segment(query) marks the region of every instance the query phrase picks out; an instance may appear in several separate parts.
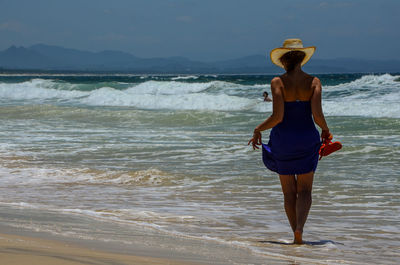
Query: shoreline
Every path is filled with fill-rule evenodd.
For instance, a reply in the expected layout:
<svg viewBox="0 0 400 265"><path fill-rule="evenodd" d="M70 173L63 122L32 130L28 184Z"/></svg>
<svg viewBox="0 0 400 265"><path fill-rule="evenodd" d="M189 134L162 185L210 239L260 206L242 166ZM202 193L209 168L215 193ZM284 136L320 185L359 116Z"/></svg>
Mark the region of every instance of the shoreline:
<svg viewBox="0 0 400 265"><path fill-rule="evenodd" d="M217 242L213 240L192 238L181 236L175 236L149 228L130 224L108 221L77 214L68 214L41 209L34 209L22 207L12 207L0 205L0 261L10 261L2 264L53 264L57 265L84 264L174 264L180 265L205 264L286 264L294 259L269 255L259 255L247 248L241 247L235 244ZM24 256L29 262L27 263L23 260ZM84 262L87 257L91 262Z"/></svg>
<svg viewBox="0 0 400 265"><path fill-rule="evenodd" d="M55 240L44 239L39 237L23 236L11 234L0 233L0 259L3 264L21 264L44 265L48 264L55 265L101 264L147 264L151 265L164 264L190 265L205 264L198 262L185 260L166 258L161 258L150 256L142 256L116 253L87 248L67 242Z"/></svg>

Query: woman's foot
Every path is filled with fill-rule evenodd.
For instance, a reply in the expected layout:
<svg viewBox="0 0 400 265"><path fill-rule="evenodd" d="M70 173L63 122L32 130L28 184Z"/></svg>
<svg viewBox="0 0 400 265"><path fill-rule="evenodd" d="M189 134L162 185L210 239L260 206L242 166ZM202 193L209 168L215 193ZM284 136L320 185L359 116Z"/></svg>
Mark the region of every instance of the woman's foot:
<svg viewBox="0 0 400 265"><path fill-rule="evenodd" d="M303 244L302 238L302 234L303 232L299 230L296 230L294 233L294 242L292 243L297 244Z"/></svg>

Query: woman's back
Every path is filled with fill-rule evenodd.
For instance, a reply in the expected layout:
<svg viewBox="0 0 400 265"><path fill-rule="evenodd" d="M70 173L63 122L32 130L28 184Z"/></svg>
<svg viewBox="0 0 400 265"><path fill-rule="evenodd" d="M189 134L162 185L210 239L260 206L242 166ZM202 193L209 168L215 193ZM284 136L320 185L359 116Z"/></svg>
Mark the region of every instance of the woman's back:
<svg viewBox="0 0 400 265"><path fill-rule="evenodd" d="M289 102L298 100L299 101L310 101L313 94L313 89L312 84L314 77L303 72L295 74L290 75L287 73L283 74L280 78L282 82L282 86L281 88L283 96L285 102Z"/></svg>
<svg viewBox="0 0 400 265"><path fill-rule="evenodd" d="M270 135L270 139L267 145L263 144L263 159L264 163L268 168L281 174L303 174L311 171L315 171L318 159L318 152L320 145L319 133L315 127L312 117L311 103L313 92L313 88L312 84L314 77L303 72L299 72L295 74L285 74L280 77L280 89L282 93L283 101L283 116L282 121L272 128Z"/></svg>

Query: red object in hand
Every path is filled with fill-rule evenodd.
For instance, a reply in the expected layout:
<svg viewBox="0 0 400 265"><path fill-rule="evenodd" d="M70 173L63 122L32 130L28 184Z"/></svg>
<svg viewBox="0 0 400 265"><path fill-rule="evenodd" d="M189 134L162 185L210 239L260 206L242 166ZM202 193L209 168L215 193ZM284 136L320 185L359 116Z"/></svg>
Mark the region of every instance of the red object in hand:
<svg viewBox="0 0 400 265"><path fill-rule="evenodd" d="M319 160L321 160L323 156L326 156L332 153L341 149L342 148L342 144L338 141L334 142L332 142L333 136L328 131L328 135L321 135L322 139L323 137L323 142L320 148L319 153L320 157Z"/></svg>
<svg viewBox="0 0 400 265"><path fill-rule="evenodd" d="M325 142L333 139L333 135L328 131L330 130L322 130L321 135L322 142Z"/></svg>

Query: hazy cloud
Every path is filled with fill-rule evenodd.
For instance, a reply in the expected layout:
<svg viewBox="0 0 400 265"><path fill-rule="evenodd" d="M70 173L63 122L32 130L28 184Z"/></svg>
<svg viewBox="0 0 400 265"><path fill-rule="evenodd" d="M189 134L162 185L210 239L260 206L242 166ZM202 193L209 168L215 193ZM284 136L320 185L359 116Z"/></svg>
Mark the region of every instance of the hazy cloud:
<svg viewBox="0 0 400 265"><path fill-rule="evenodd" d="M0 31L20 32L23 32L25 28L25 26L21 23L17 21L5 21L7 22L0 23Z"/></svg>
<svg viewBox="0 0 400 265"><path fill-rule="evenodd" d="M125 35L121 34L113 33L106 33L108 34L93 37L94 40L103 41L123 41L128 39L129 37Z"/></svg>
<svg viewBox="0 0 400 265"><path fill-rule="evenodd" d="M176 18L177 21L184 22L188 23L193 21L193 18L190 16L180 16Z"/></svg>
<svg viewBox="0 0 400 265"><path fill-rule="evenodd" d="M348 1L333 1L335 2L329 1L330 2L326 1L319 3L318 7L319 6L321 8L343 8L350 7L354 4L352 2Z"/></svg>

